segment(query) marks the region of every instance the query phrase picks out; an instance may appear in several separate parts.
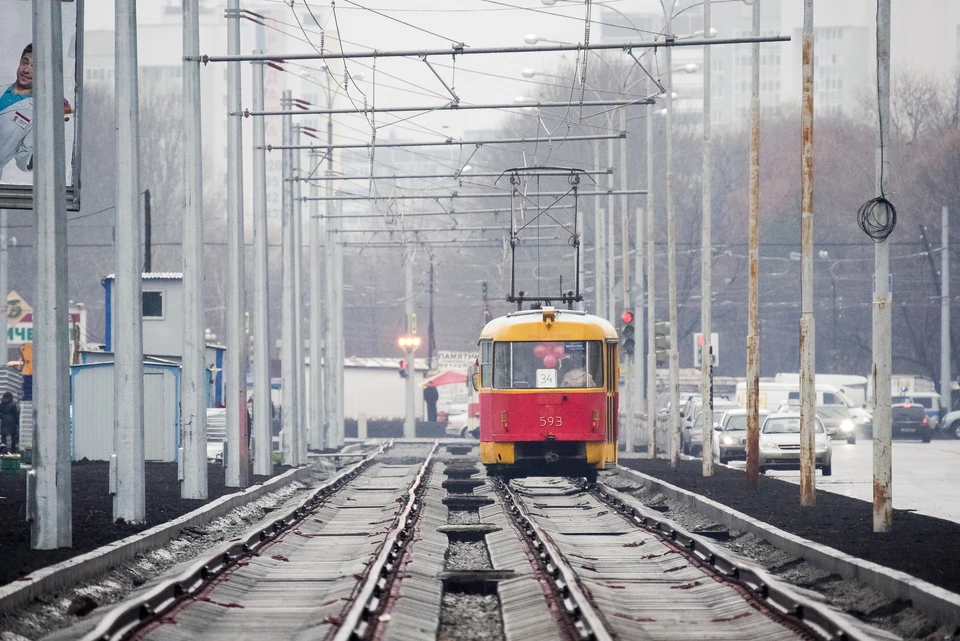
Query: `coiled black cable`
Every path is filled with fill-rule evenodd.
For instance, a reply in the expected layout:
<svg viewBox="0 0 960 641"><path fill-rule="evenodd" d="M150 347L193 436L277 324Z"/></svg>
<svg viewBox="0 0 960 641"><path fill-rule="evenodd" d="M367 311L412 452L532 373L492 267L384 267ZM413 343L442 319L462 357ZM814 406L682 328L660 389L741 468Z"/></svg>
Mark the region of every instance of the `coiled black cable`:
<svg viewBox="0 0 960 641"><path fill-rule="evenodd" d="M897 220L897 209L885 196L879 196L868 201L861 206L858 211L858 223L861 229L876 243L885 241L895 229Z"/></svg>

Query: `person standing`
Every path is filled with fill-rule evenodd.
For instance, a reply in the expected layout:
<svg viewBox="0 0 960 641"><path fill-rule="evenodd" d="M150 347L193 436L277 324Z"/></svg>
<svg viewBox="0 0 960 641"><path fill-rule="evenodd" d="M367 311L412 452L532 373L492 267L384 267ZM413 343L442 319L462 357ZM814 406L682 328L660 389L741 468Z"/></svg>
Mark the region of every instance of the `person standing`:
<svg viewBox="0 0 960 641"><path fill-rule="evenodd" d="M428 382L423 393L423 397L427 407L427 418L429 422L437 422L437 403L439 396L438 391L432 382Z"/></svg>
<svg viewBox="0 0 960 641"><path fill-rule="evenodd" d="M0 173L11 160L15 160L18 168L22 171L31 171L33 164L33 118L34 114L33 93L33 60L32 43L23 49L16 73L15 81L0 94Z"/></svg>
<svg viewBox="0 0 960 641"><path fill-rule="evenodd" d="M8 436L10 439L10 451L13 453L18 453L19 429L20 414L18 405L14 402L12 394L8 391L3 394L2 400L0 400L0 440L6 446Z"/></svg>

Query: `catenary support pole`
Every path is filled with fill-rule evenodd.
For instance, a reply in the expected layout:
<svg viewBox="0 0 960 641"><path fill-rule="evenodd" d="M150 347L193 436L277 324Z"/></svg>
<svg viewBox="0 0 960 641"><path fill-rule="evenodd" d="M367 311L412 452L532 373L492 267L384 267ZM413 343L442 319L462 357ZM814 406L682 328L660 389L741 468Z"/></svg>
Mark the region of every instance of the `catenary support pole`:
<svg viewBox="0 0 960 641"><path fill-rule="evenodd" d="M604 229L606 236L605 244L607 263L605 271L606 285L606 297L607 307L604 315L613 324L616 320L616 289L615 285L616 263L615 256L616 252L615 235L616 223L615 198L612 192L616 189L615 176L612 172L608 177L609 192L607 199L607 208ZM607 167L614 168L614 148L613 141L607 141Z"/></svg>
<svg viewBox="0 0 960 641"><path fill-rule="evenodd" d="M645 345L645 289L643 260L645 256L644 246L645 236L645 215L643 207L636 207L635 214L635 234L634 279L635 283L633 303L636 344L634 362L634 377L632 390L636 440L637 445L641 443L647 438L647 433L642 431L646 423L641 419L646 413L646 366L647 368Z"/></svg>
<svg viewBox="0 0 960 641"><path fill-rule="evenodd" d="M606 309L605 298L605 283L604 274L606 262L603 246L605 242L604 230L604 213L602 209L602 198L599 193L595 193L593 210L594 218L594 244L593 249L595 294L594 298L595 304L594 313L598 316L603 317ZM600 144L597 140L593 145L594 157L594 167L598 172L601 168L600 159Z"/></svg>
<svg viewBox="0 0 960 641"><path fill-rule="evenodd" d="M339 431L337 427L339 399L338 389L339 385L338 367L339 363L338 351L339 343L337 328L340 318L337 313L338 305L338 298L341 293L337 291L337 281L336 245L339 241L336 231L343 222L338 219L328 218L334 209L334 202L325 201L325 242L324 246L327 278L325 282L327 318L325 343L327 368L326 394L327 398L326 418L329 447L336 448L339 444ZM327 157L327 174L333 176L330 151ZM327 195L332 192L334 182L328 182L326 189ZM332 125L328 120L328 141L332 136Z"/></svg>
<svg viewBox="0 0 960 641"><path fill-rule="evenodd" d="M711 47L703 46L703 153L701 255L701 331L705 341L701 351L701 397L703 401L703 421L701 445L702 471L703 476L713 476L713 410L712 369L712 254L712 189L711 120L712 115L711 74ZM703 22L704 38L709 37L711 26L711 0L704 0L703 9Z"/></svg>
<svg viewBox="0 0 960 641"><path fill-rule="evenodd" d="M657 391L655 325L656 314L655 285L655 259L654 208L653 163L654 159L653 144L654 126L653 128L654 105L648 105L645 110L646 122L646 184L647 188L646 205L646 227L645 232L647 267L647 290L646 294L647 304L647 425L648 457L652 459L657 457L656 435L657 431Z"/></svg>
<svg viewBox="0 0 960 641"><path fill-rule="evenodd" d="M325 409L324 396L324 366L322 353L324 304L322 298L323 258L321 254L321 231L320 208L318 201L311 201L309 208L309 235L310 257L309 267L310 273L309 284L310 290L310 409L308 439L310 449L322 450L326 447L323 431L323 418ZM310 153L308 167L318 169L321 157L319 150ZM319 196L320 188L319 183L310 183L310 196Z"/></svg>
<svg viewBox="0 0 960 641"><path fill-rule="evenodd" d="M269 360L268 248L267 227L266 170L264 142L265 134L265 122L256 119L253 123L253 195L254 275L254 393L253 414L255 451L254 456L254 472L258 475L272 475L273 470ZM254 110L264 106L264 62L253 62L252 67L252 98Z"/></svg>
<svg viewBox="0 0 960 641"><path fill-rule="evenodd" d="M815 406L816 402L815 379L815 330L813 276L814 268L813 226L814 206L813 196L814 180L813 153L814 131L814 67L813 0L804 0L804 14L802 38L801 164L801 312L799 341L800 347L800 389L801 411L800 434L801 438L800 467L801 504L805 506L815 506Z"/></svg>
<svg viewBox="0 0 960 641"><path fill-rule="evenodd" d="M142 310L141 286L140 165L136 3L117 1L115 5L115 56L116 174L115 244L116 250L115 307L113 328L114 346L114 409L113 436L115 462L111 467L113 495L113 519L136 523L145 521L145 476L144 443Z"/></svg>
<svg viewBox="0 0 960 641"><path fill-rule="evenodd" d="M183 142L184 148L183 283L184 342L183 346L181 390L181 427L183 455L181 493L182 498L206 499L208 495L206 432L207 371L205 363L205 336L203 282L203 207L200 63L185 59L183 72L184 92ZM183 0L183 55L196 55L199 51L199 0Z"/></svg>
<svg viewBox="0 0 960 641"><path fill-rule="evenodd" d="M286 465L299 466L297 440L297 399L295 318L294 285L295 274L293 185L292 178L292 149L283 151L282 160L282 222L282 298L281 307L282 327L281 348L283 457ZM290 142L292 135L292 119L287 115L283 120L282 136L286 144ZM289 107L291 100L291 91L285 90L282 95L282 102L285 108Z"/></svg>
<svg viewBox="0 0 960 641"><path fill-rule="evenodd" d="M942 234L941 251L941 369L940 384L941 406L945 412L951 412L951 393L952 387L950 330L951 322L950 295L949 244L949 209L945 205L942 209L942 223L941 230Z"/></svg>
<svg viewBox="0 0 960 641"><path fill-rule="evenodd" d="M630 289L630 232L628 210L629 203L627 194L622 192L627 189L627 161L626 138L619 144L620 156L620 209L622 309L627 310L633 307ZM638 360L635 355L624 355L626 385L625 394L626 440L625 444L627 452L634 453L638 426L636 418L635 404L638 398L635 387L636 369L635 364ZM642 305L634 314L635 354L642 354L642 334L636 332L637 328L642 328ZM619 108L620 130L626 130L626 121L625 108Z"/></svg>
<svg viewBox="0 0 960 641"><path fill-rule="evenodd" d="M8 273L8 213L6 209L0 209L0 298L0 308L3 312L0 316L0 372L6 373L6 367L8 360L8 339L7 335L9 307L7 300L9 290Z"/></svg>
<svg viewBox="0 0 960 641"><path fill-rule="evenodd" d="M244 331L245 291L244 256L244 226L242 130L241 116L227 115L227 242L228 246L227 347L225 357L225 379L224 402L226 409L226 438L225 485L229 487L247 487L250 483L250 467L246 396L247 348ZM238 61L227 64L227 89L228 111L239 112L241 107L241 66ZM233 56L240 53L240 27L239 0L229 0L227 11L227 29L228 49Z"/></svg>
<svg viewBox="0 0 960 641"><path fill-rule="evenodd" d="M344 243L338 238L334 245L336 273L335 289L337 293L336 301L337 329L336 339L337 343L337 357L336 372L337 381L336 430L339 448L344 445L345 397L345 349L344 296L344 256L343 251Z"/></svg>
<svg viewBox="0 0 960 641"><path fill-rule="evenodd" d="M669 440L671 466L676 467L680 461L681 427L679 412L679 356L677 343L678 335L676 252L676 230L674 192L673 149L672 150L673 91L672 48L668 46L665 51L666 75L666 156L666 190L668 257L668 296L670 327L669 372L669 393L670 399ZM676 1L672 0L665 5L665 34L672 34L672 13Z"/></svg>
<svg viewBox="0 0 960 641"><path fill-rule="evenodd" d="M68 307L67 288L67 240L65 190L65 149L63 111L63 64L61 3L33 0L33 12L35 149L41 152L33 157L33 190L36 231L37 284L34 328L34 408L35 414L33 487L34 497L28 496L28 503L32 504L31 549L52 549L72 546L69 387L68 329L63 316Z"/></svg>
<svg viewBox="0 0 960 641"><path fill-rule="evenodd" d="M759 44L753 44L752 49L752 67L750 119L750 141L748 263L748 315L746 384L747 400L747 430L746 461L747 481L750 488L758 485L759 464L759 345L759 169L760 107L760 51ZM758 35L760 27L760 0L753 0L753 33Z"/></svg>
<svg viewBox="0 0 960 641"><path fill-rule="evenodd" d="M306 463L306 426L307 422L305 413L305 358L303 328L304 307L303 302L303 224L301 192L302 183L294 179L300 176L302 155L301 150L292 150L292 188L294 275L294 318L295 369L297 417L294 442L297 448L297 460L301 463ZM300 126L292 126L292 138L295 146L300 144L301 132Z"/></svg>
<svg viewBox="0 0 960 641"><path fill-rule="evenodd" d="M407 349L406 369L407 373L406 381L404 438L411 439L416 436L416 426L415 349ZM414 316L415 312L415 305L413 289L413 248L409 242L404 248L405 300L406 335L410 336L415 334Z"/></svg>
<svg viewBox="0 0 960 641"><path fill-rule="evenodd" d="M873 433L873 526L874 532L889 532L892 528L892 464L891 359L892 293L889 288L889 242L885 239L875 243L875 259L872 350L873 362L872 372L874 396ZM877 0L877 66L878 126L876 164L876 192L879 197L888 192L887 186L890 176L890 57L891 53L890 28L890 0Z"/></svg>

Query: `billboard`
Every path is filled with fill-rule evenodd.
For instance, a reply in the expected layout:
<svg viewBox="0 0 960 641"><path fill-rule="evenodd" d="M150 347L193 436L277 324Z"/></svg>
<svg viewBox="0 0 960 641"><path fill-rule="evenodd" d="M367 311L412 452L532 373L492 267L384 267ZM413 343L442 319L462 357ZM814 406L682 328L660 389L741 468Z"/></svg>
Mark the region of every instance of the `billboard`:
<svg viewBox="0 0 960 641"><path fill-rule="evenodd" d="M33 203L34 106L33 95L34 86L32 0L0 0L0 81L0 207L11 209L32 209ZM77 118L80 107L82 79L82 29L83 0L62 0L63 71L66 187L67 185L67 210L79 210L79 122Z"/></svg>

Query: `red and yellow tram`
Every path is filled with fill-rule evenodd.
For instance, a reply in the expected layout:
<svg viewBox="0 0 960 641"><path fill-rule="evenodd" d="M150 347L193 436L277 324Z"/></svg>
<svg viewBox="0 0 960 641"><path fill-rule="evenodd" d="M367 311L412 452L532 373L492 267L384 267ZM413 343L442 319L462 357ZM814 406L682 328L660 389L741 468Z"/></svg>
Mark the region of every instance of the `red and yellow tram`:
<svg viewBox="0 0 960 641"><path fill-rule="evenodd" d="M618 338L614 327L606 320L583 312L546 307L537 310L519 311L493 320L484 327L479 340L480 354L479 391L481 459L490 474L511 477L538 475L557 476L584 476L593 481L600 470L615 466L617 459L618 427Z"/></svg>

